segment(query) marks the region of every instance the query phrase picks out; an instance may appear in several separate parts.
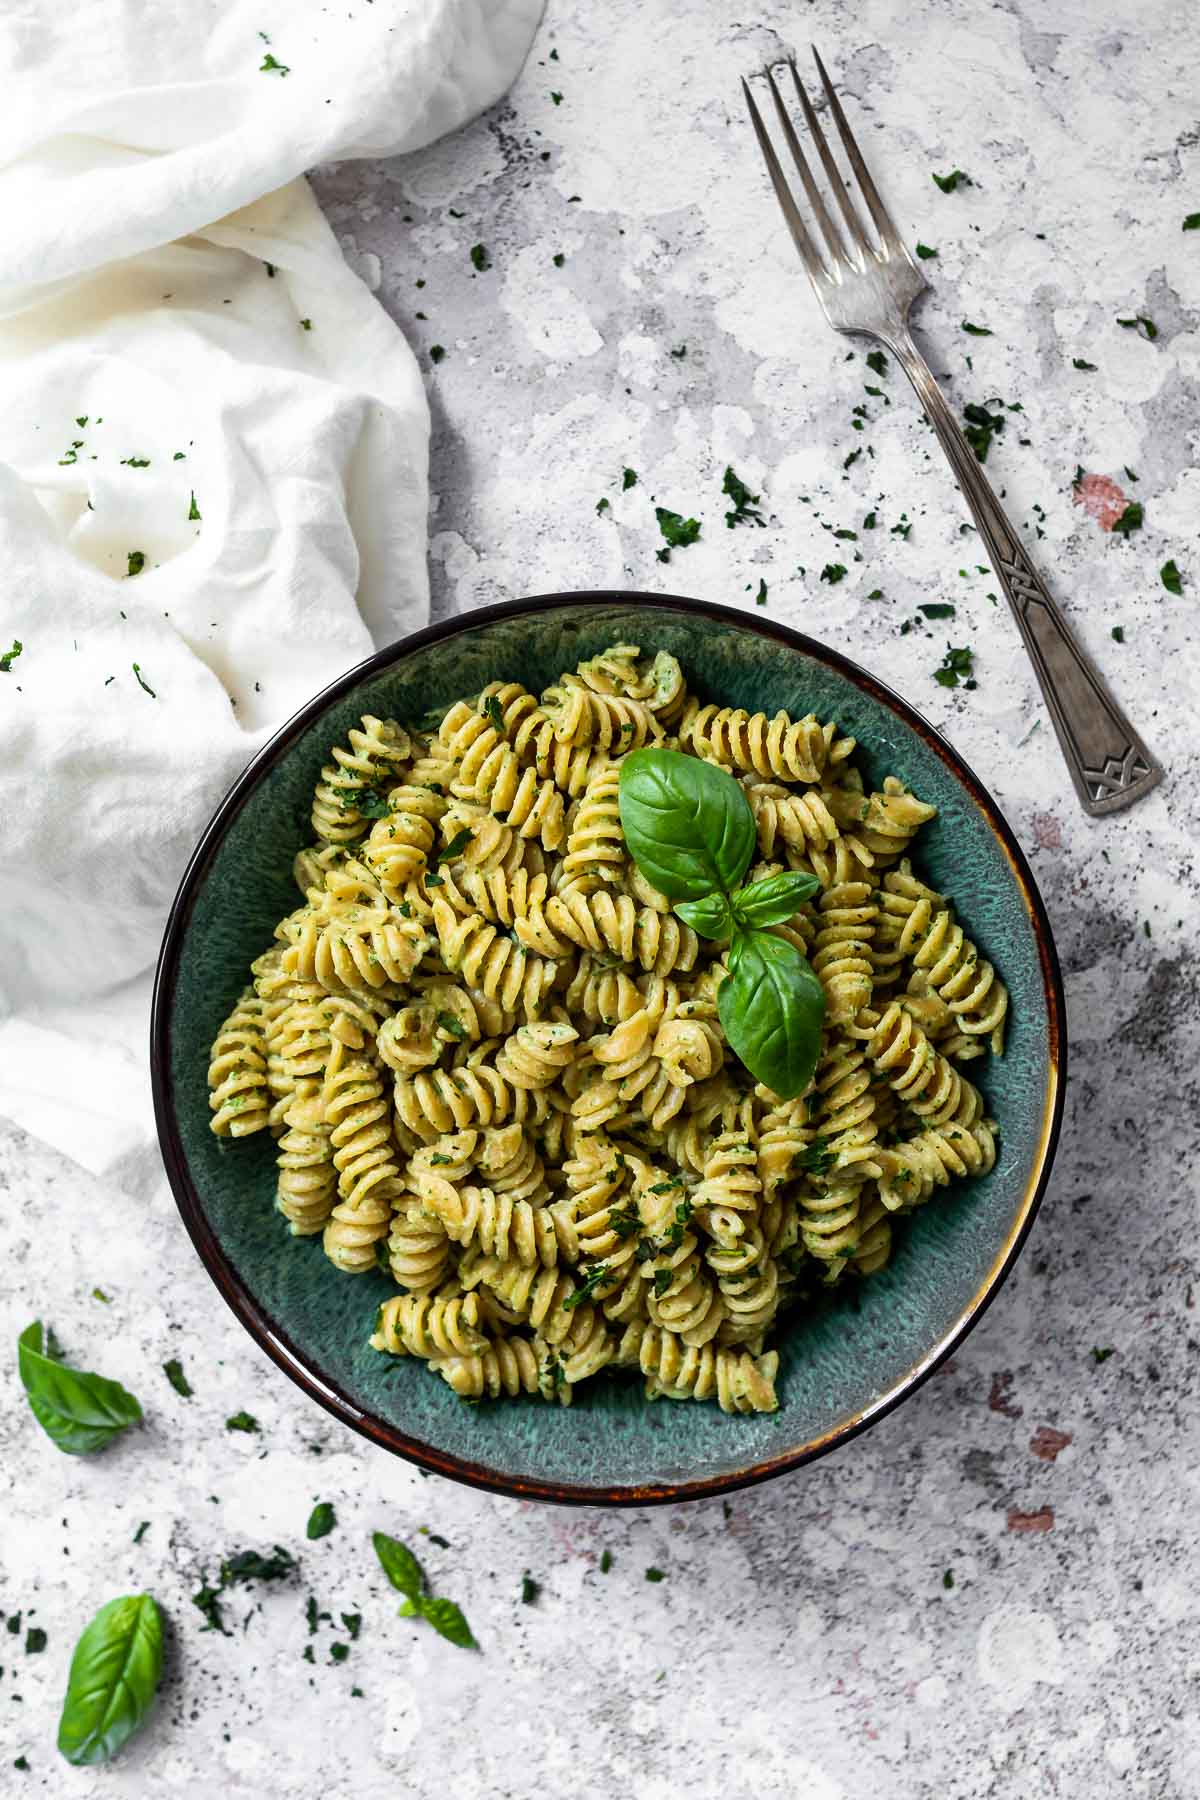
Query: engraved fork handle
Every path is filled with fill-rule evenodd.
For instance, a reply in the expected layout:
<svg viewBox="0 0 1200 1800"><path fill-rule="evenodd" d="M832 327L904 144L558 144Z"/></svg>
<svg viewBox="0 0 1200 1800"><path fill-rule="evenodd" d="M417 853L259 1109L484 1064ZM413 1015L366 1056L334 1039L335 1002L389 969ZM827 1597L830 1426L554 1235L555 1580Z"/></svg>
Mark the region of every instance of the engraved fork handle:
<svg viewBox="0 0 1200 1800"><path fill-rule="evenodd" d="M1126 808L1151 791L1163 779L1163 769L1106 690L1095 668L1076 642L1063 615L1032 566L928 366L908 332L880 337L906 372L936 432L989 553L1032 661L1079 798L1087 814L1098 817Z"/></svg>

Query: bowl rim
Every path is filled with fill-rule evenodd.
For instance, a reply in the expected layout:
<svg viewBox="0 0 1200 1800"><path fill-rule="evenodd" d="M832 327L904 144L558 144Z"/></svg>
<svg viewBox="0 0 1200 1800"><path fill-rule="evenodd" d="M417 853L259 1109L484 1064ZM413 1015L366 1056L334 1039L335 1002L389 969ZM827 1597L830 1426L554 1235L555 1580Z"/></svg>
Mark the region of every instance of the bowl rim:
<svg viewBox="0 0 1200 1800"><path fill-rule="evenodd" d="M477 1488L519 1498L579 1505L645 1506L728 1494L800 1468L855 1438L917 1390L966 1338L1003 1286L1032 1227L1048 1181L1061 1126L1067 1063L1065 997L1050 922L1025 855L994 800L959 752L899 694L846 656L779 621L690 597L607 589L536 595L477 609L430 624L379 650L329 683L281 725L235 780L207 824L187 865L169 912L155 974L150 1027L152 1097L160 1148L175 1201L191 1240L219 1293L262 1350L312 1399L368 1440L428 1470ZM360 1407L342 1388L315 1368L257 1301L221 1249L191 1176L176 1116L171 1065L172 1020L179 961L201 883L229 829L259 783L327 707L415 651L497 621L547 612L622 604L702 616L798 650L829 667L896 714L937 755L979 808L1007 858L1028 910L1036 939L1048 1016L1048 1067L1040 1134L1030 1179L1008 1233L976 1291L940 1339L882 1394L831 1429L795 1447L725 1473L695 1480L615 1487L591 1487L559 1480L514 1477L422 1442Z"/></svg>

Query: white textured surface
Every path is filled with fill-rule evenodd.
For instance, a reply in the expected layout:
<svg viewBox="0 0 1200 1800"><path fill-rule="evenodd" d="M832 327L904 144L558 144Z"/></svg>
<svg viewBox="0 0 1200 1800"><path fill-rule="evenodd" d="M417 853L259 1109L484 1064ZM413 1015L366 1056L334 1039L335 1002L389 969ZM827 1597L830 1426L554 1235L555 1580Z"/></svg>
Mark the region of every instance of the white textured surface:
<svg viewBox="0 0 1200 1800"><path fill-rule="evenodd" d="M1059 935L1074 1036L1066 1128L1050 1193L1019 1270L952 1364L871 1434L807 1471L729 1501L621 1515L530 1508L421 1477L327 1420L279 1377L223 1309L162 1196L107 1193L17 1135L2 1144L9 1251L0 1276L11 1334L41 1309L77 1356L127 1380L147 1405L147 1429L88 1464L59 1457L24 1414L9 1361L2 1454L14 1481L3 1537L5 1612L32 1607L51 1641L39 1657L6 1636L0 1720L33 1769L4 1789L62 1794L428 1795L845 1800L1032 1800L1120 1795L1189 1800L1200 1790L1195 1270L1198 1014L1195 909L1196 315L1200 238L1179 229L1200 198L1192 102L1198 62L1187 10L1155 0L1112 24L1084 1L883 5L767 8L753 27L713 0L616 0L604 7L556 7L512 99L454 141L402 162L321 171L317 188L344 245L416 342L448 351L430 378L435 419L433 580L440 610L548 588L621 583L735 600L765 575L772 614L796 621L888 678L949 733L1000 799L1032 859ZM925 339L955 401L1019 401L988 463L1082 634L1172 773L1159 795L1102 827L1078 814L1027 665L976 561L948 475L893 372L886 409L820 326L753 158L737 105L736 75L794 42L824 47L905 230L939 249ZM74 1633L102 1598L145 1585L172 1614L171 1675L157 1722L107 1775L68 1771L51 1748L58 1699ZM476 1660L401 1622L370 1561L374 1526L421 1544L435 1587L462 1600L485 1650ZM302 1556L301 1581L229 1609L235 1637L203 1635L189 1596L227 1550L279 1540ZM1146 528L1123 544L1103 535L1070 500L1074 467L1114 476L1146 505ZM950 641L975 646L980 688L950 694L931 681L947 633L899 632L919 600L955 600ZM767 499L769 528L725 530L718 487L726 459ZM362 1611L362 1635L341 1668L324 1625L305 1664L307 1593L331 1612ZM700 545L657 564L651 497L705 521ZM306 1545L303 1525L315 1498L336 1502L336 1534ZM180 1400L159 1367L179 1354L197 1391ZM226 1433L224 1417L245 1406L262 1422L260 1438ZM943 197L928 176L957 166L977 185ZM875 506L877 532L836 543L819 521L856 530ZM1114 323L1137 312L1160 328L1149 344ZM1176 599L1157 580L1171 555L1188 583ZM519 1604L524 1569L543 1584L535 1606ZM467 251L486 243L494 267L475 275ZM830 560L851 566L835 588L816 577Z"/></svg>

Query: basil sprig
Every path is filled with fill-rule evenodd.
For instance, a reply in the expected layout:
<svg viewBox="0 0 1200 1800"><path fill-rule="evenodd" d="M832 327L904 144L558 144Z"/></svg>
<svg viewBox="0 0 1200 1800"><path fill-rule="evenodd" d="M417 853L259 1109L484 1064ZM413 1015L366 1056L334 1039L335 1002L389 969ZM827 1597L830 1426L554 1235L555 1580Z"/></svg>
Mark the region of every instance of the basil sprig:
<svg viewBox="0 0 1200 1800"><path fill-rule="evenodd" d="M415 1556L404 1544L384 1533L376 1531L372 1540L379 1561L390 1584L405 1597L399 1611L401 1617L420 1617L430 1624L445 1639L460 1648L477 1649L477 1644L461 1608L451 1600L429 1594L424 1573Z"/></svg>
<svg viewBox="0 0 1200 1800"><path fill-rule="evenodd" d="M22 1332L18 1340L18 1371L35 1417L58 1448L67 1454L86 1455L105 1447L120 1432L143 1419L139 1402L117 1382L93 1373L76 1370L65 1365L49 1331L37 1320Z"/></svg>
<svg viewBox="0 0 1200 1800"><path fill-rule="evenodd" d="M152 1597L146 1594L115 1598L100 1609L81 1634L73 1654L56 1744L67 1761L78 1766L107 1762L142 1725L151 1709L161 1676L163 1661L163 1628L160 1610Z"/></svg>
<svg viewBox="0 0 1200 1800"><path fill-rule="evenodd" d="M798 948L768 929L792 917L800 903L820 888L815 876L786 871L759 882L740 886L758 841L754 818L743 790L731 776L714 765L679 752L648 748L633 753L621 764L619 808L626 844L643 876L675 903L678 915L703 937L730 940L729 974L718 991L718 1013L727 1041L753 1075L783 1099L793 1098L809 1086L818 1056L826 1001L819 980Z"/></svg>

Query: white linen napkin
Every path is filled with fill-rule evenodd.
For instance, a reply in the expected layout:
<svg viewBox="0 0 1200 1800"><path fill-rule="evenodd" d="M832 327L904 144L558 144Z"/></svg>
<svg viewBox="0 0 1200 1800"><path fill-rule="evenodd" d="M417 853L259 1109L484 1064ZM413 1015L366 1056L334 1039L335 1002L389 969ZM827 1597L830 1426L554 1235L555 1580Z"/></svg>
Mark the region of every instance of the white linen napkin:
<svg viewBox="0 0 1200 1800"><path fill-rule="evenodd" d="M92 1168L144 1189L159 1179L145 1071L149 975L168 906L190 849L225 787L271 732L312 693L373 649L425 621L428 409L415 360L399 331L348 267L302 176L315 162L409 151L456 127L505 90L526 54L543 0L343 0L336 9L271 0L89 0L67 9L36 1L0 11L0 216L6 220L0 331L0 1110Z"/></svg>

